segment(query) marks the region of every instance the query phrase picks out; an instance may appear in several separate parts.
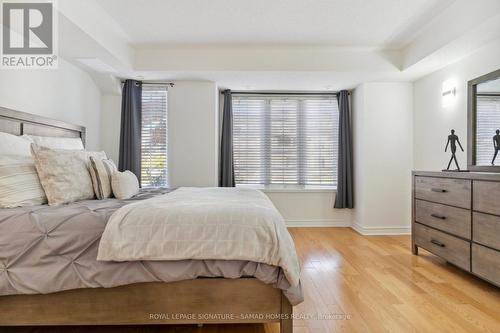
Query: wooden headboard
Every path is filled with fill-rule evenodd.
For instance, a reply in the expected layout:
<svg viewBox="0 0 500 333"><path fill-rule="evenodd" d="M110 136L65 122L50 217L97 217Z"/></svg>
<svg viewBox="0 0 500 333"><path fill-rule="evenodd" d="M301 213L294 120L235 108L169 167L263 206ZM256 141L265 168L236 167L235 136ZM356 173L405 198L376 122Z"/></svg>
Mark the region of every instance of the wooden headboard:
<svg viewBox="0 0 500 333"><path fill-rule="evenodd" d="M85 147L85 137L86 131L85 127L71 124L61 121L36 115L0 107L0 132L5 132L16 135L21 135L26 134L42 136L60 137L81 138Z"/></svg>

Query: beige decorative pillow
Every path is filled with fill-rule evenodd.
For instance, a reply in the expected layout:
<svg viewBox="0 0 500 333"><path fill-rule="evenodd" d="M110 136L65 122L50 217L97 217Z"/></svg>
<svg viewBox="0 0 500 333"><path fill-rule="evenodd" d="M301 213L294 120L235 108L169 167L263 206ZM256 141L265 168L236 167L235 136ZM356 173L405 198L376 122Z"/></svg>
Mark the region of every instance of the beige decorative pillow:
<svg viewBox="0 0 500 333"><path fill-rule="evenodd" d="M47 199L43 190L32 158L28 156L10 155L0 155L0 208L10 208L15 207L39 205L47 203Z"/></svg>
<svg viewBox="0 0 500 333"><path fill-rule="evenodd" d="M82 200L94 198L94 192L91 179L88 168L90 162L88 157L93 156L103 159L107 158L105 152L89 152L81 150L56 150L32 144L31 148L39 178L48 200L49 205L53 206Z"/></svg>
<svg viewBox="0 0 500 333"><path fill-rule="evenodd" d="M139 192L139 183L137 178L135 174L128 170L123 172L115 172L112 176L112 188L114 196L119 199L127 199L132 197Z"/></svg>
<svg viewBox="0 0 500 333"><path fill-rule="evenodd" d="M101 200L106 198L110 198L113 194L111 185L111 181L113 173L118 171L116 166L111 159L101 159L90 156L90 165L89 170L91 175L94 191L96 195L97 199Z"/></svg>

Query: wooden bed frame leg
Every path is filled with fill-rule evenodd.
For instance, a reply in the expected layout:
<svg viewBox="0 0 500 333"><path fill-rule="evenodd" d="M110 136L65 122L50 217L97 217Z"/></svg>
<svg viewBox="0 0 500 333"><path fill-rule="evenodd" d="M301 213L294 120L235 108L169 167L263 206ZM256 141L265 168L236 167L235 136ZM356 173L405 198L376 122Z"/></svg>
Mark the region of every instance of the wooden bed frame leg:
<svg viewBox="0 0 500 333"><path fill-rule="evenodd" d="M281 314L284 318L280 319L280 333L293 333L293 321L292 316L293 312L293 308L292 306L286 297L282 294L281 297Z"/></svg>

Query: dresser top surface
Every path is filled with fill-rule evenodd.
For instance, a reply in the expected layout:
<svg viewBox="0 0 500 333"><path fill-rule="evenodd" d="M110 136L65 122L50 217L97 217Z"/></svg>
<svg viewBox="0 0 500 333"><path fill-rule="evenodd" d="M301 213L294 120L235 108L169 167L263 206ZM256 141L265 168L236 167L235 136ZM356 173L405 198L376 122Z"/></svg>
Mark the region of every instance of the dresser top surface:
<svg viewBox="0 0 500 333"><path fill-rule="evenodd" d="M432 171L413 171L412 174L413 176L436 177L443 178L466 179L481 180L500 181L500 173L476 172L454 172Z"/></svg>

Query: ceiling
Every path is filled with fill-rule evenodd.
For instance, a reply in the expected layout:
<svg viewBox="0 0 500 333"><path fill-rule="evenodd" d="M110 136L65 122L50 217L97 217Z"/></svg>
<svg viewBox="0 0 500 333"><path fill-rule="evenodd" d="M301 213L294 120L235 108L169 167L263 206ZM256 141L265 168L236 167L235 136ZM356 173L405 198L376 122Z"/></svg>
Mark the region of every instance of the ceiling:
<svg viewBox="0 0 500 333"><path fill-rule="evenodd" d="M210 80L225 88L267 90L331 90L350 89L364 82L391 81L411 82L500 41L500 0L174 0L65 0L58 2L59 17L59 52L62 57L89 72L103 93L118 93L120 79L133 78L144 80Z"/></svg>
<svg viewBox="0 0 500 333"><path fill-rule="evenodd" d="M122 27L133 45L194 44L234 43L241 44L255 43L260 44L270 43L285 44L325 44L339 46L366 46L390 48L398 48L410 43L421 27L450 4L454 0L348 0L165 0L101 0L97 3Z"/></svg>

